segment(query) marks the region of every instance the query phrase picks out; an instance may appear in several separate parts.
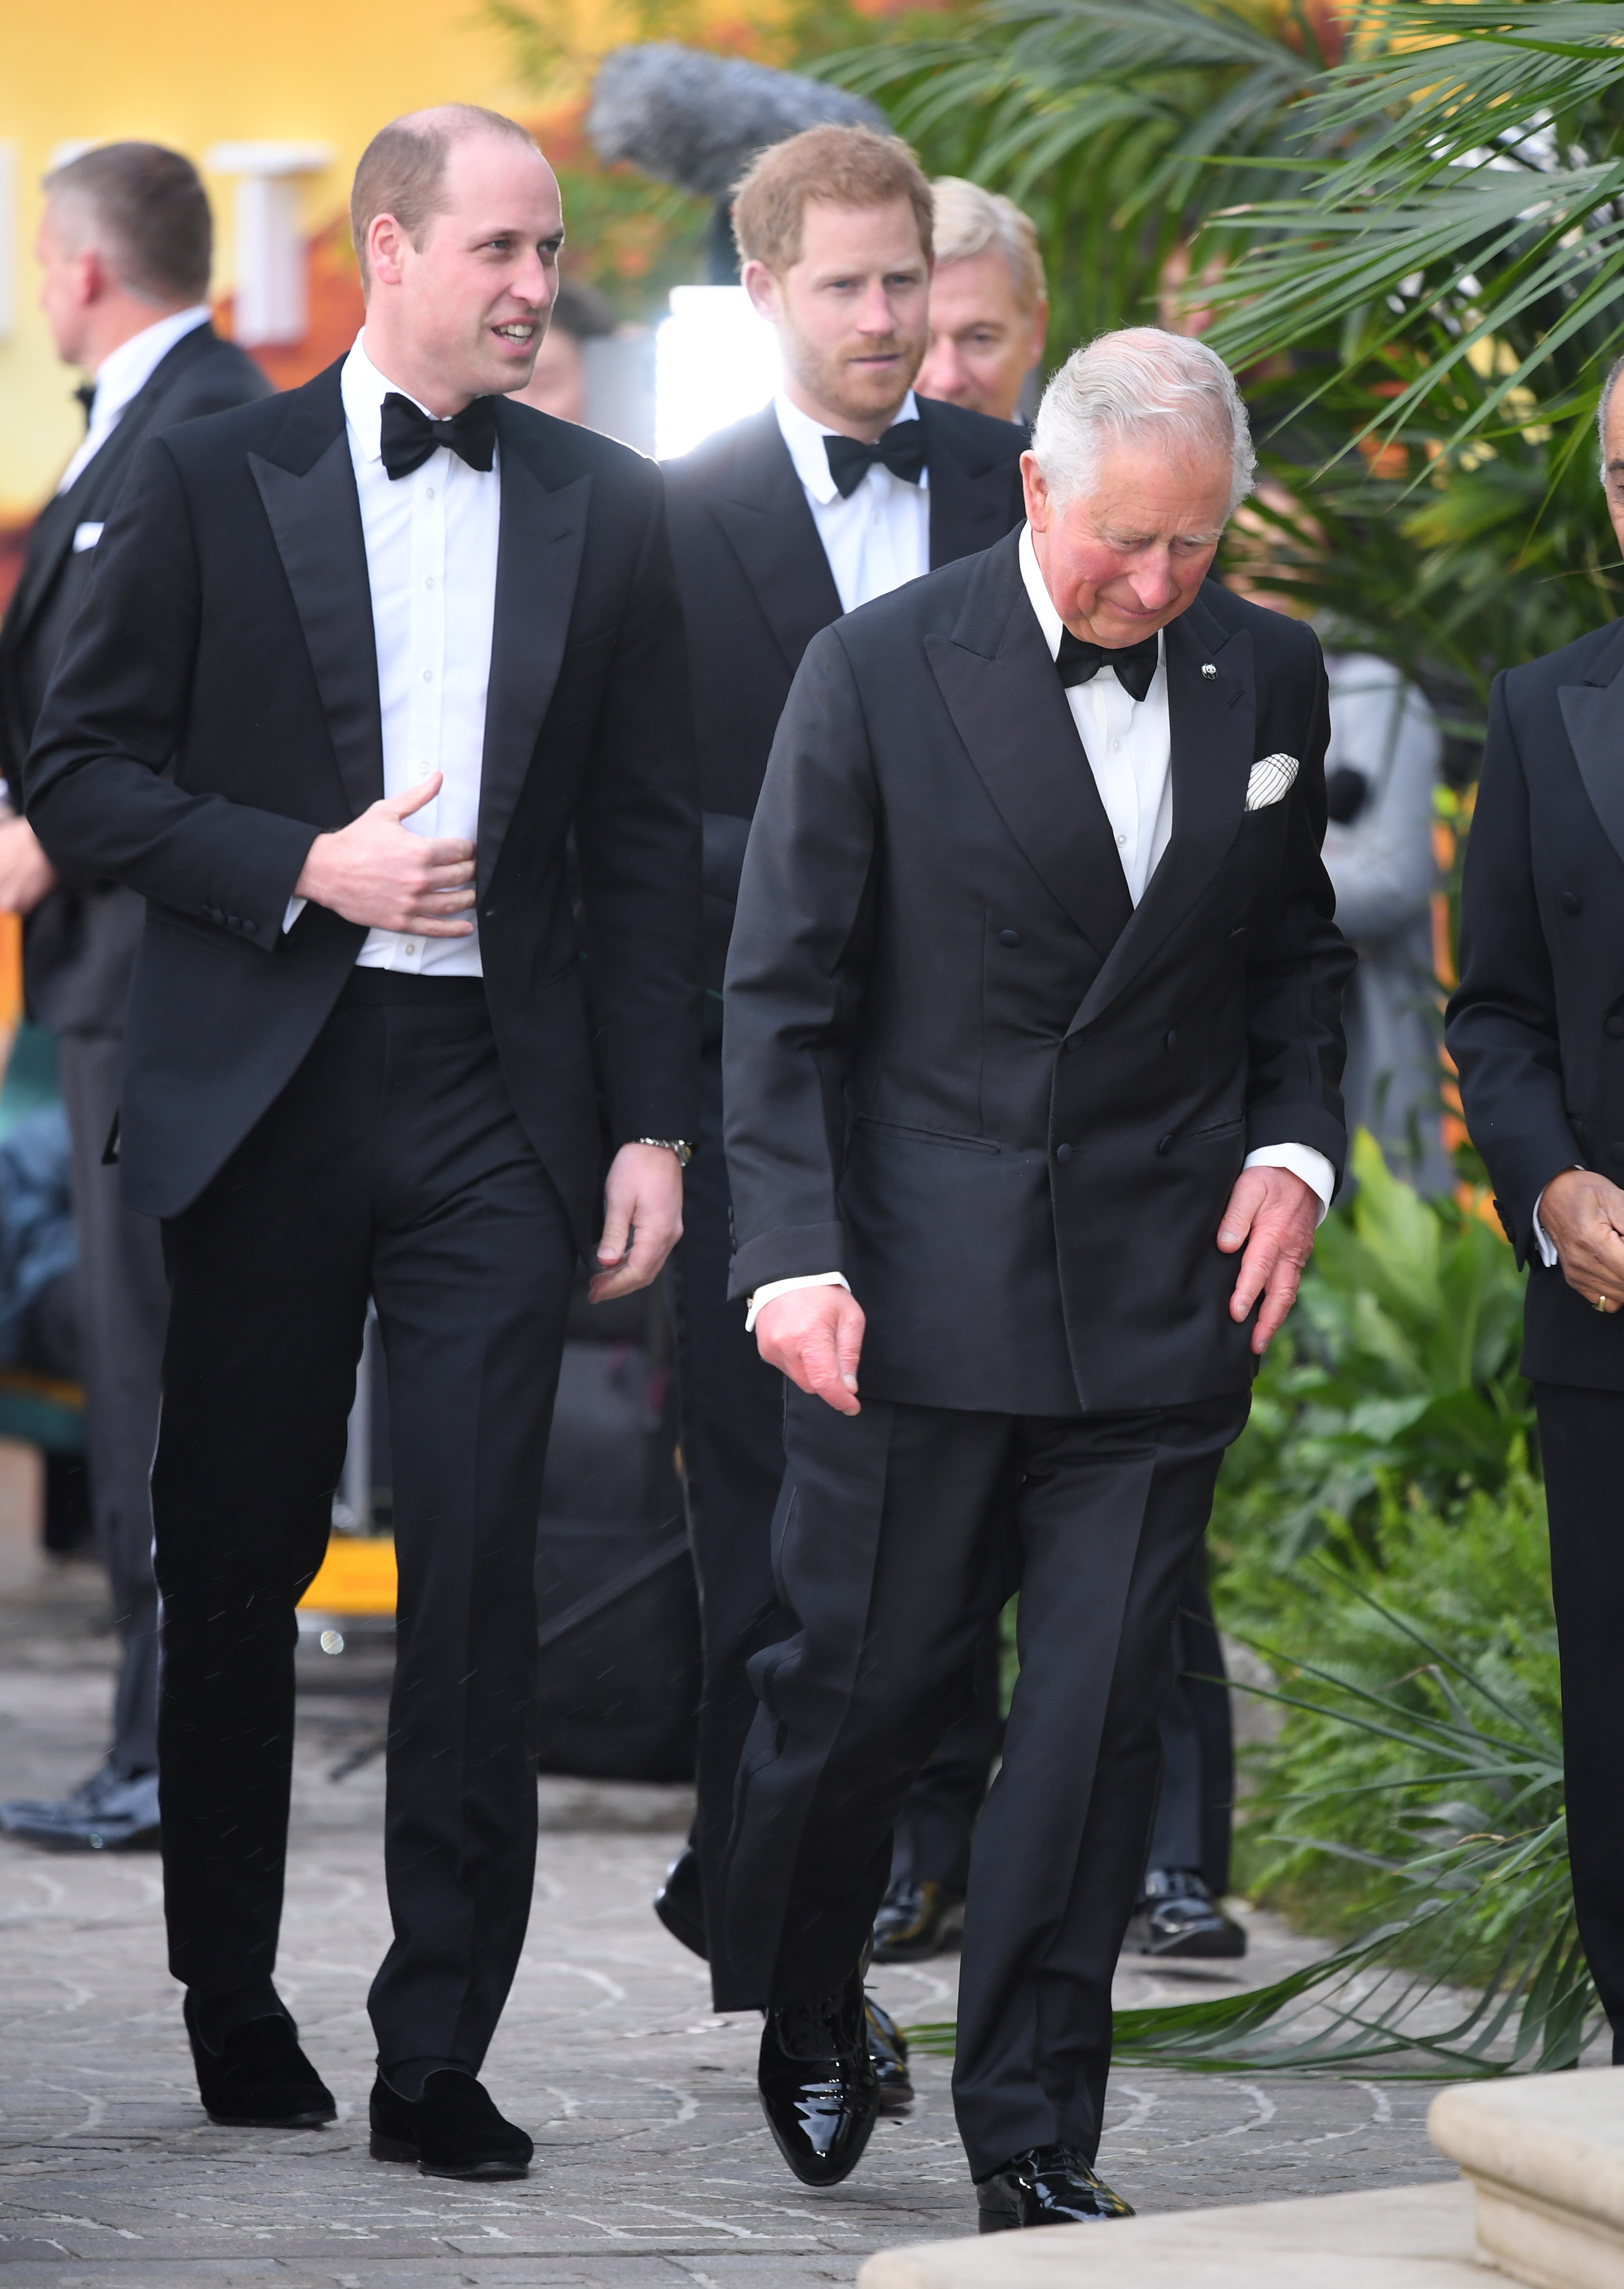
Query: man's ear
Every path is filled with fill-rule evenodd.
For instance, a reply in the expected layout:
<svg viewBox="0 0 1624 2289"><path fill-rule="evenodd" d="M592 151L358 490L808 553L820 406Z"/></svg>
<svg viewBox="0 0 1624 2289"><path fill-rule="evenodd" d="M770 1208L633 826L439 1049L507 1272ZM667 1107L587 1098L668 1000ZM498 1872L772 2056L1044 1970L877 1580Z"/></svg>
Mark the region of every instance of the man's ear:
<svg viewBox="0 0 1624 2289"><path fill-rule="evenodd" d="M741 275L741 282L757 314L773 324L781 323L784 315L781 282L767 263L752 258L744 264Z"/></svg>
<svg viewBox="0 0 1624 2289"><path fill-rule="evenodd" d="M393 215L384 213L374 216L366 232L367 271L370 282L394 285L400 283L410 242L406 232Z"/></svg>
<svg viewBox="0 0 1624 2289"><path fill-rule="evenodd" d="M1047 532L1052 517L1053 506L1046 479L1034 453L1029 449L1021 455L1021 469L1027 519L1036 532Z"/></svg>

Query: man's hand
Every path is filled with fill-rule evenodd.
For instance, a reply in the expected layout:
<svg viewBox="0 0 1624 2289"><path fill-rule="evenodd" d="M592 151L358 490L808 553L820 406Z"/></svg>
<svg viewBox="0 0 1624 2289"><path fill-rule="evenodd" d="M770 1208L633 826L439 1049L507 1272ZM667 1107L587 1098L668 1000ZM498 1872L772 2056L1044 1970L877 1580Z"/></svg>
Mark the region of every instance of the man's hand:
<svg viewBox="0 0 1624 2289"><path fill-rule="evenodd" d="M1560 1267L1566 1280L1594 1309L1604 1296L1606 1313L1615 1313L1624 1300L1624 1192L1597 1173L1568 1168L1548 1183L1539 1201L1539 1221L1558 1251Z"/></svg>
<svg viewBox="0 0 1624 2289"><path fill-rule="evenodd" d="M603 1268L589 1283L589 1300L595 1304L641 1289L656 1279L682 1232L682 1171L675 1152L665 1147L631 1143L620 1147L611 1165L605 1186L605 1223L596 1258Z"/></svg>
<svg viewBox="0 0 1624 2289"><path fill-rule="evenodd" d="M57 884L58 877L30 825L22 818L14 817L0 821L0 911L22 916L29 913Z"/></svg>
<svg viewBox="0 0 1624 2289"><path fill-rule="evenodd" d="M1252 1352L1260 1357L1286 1319L1295 1298L1302 1272L1310 1259L1320 1203L1312 1188L1287 1169L1261 1166L1242 1170L1233 1188L1217 1235L1218 1248L1228 1254L1246 1247L1230 1304L1232 1319L1244 1321L1260 1296L1263 1298L1251 1340Z"/></svg>
<svg viewBox="0 0 1624 2289"><path fill-rule="evenodd" d="M787 1376L800 1389L848 1416L858 1415L857 1373L866 1320L856 1300L843 1288L829 1285L792 1290L771 1299L758 1313L754 1329L761 1358Z"/></svg>
<svg viewBox="0 0 1624 2289"><path fill-rule="evenodd" d="M463 839L434 839L409 832L401 822L435 799L443 777L438 772L401 795L378 801L344 829L315 838L295 887L295 895L333 910L353 923L427 937L458 937L472 934L474 921L458 917L474 903L474 845Z"/></svg>

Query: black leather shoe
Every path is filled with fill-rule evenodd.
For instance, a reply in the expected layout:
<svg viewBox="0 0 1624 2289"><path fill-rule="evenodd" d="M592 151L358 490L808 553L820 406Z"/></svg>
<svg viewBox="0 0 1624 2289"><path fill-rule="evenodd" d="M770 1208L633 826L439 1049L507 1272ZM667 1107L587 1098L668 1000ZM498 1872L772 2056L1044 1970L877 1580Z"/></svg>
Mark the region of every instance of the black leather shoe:
<svg viewBox="0 0 1624 2289"><path fill-rule="evenodd" d="M887 1963L910 1963L923 1960L959 1946L964 1925L965 1894L928 1878L918 1882L906 1878L895 1881L888 1888L876 1917L873 1937L873 1959Z"/></svg>
<svg viewBox="0 0 1624 2289"><path fill-rule="evenodd" d="M997 2171L976 2181L981 2233L1041 2226L1070 2224L1134 2216L1133 2208L1105 2184L1074 2148L1059 2144L1028 2150L1007 2160Z"/></svg>
<svg viewBox="0 0 1624 2289"><path fill-rule="evenodd" d="M211 2120L221 2126L288 2128L315 2127L336 2118L336 2102L299 2047L295 2022L284 2013L257 2018L228 2033L217 2049L205 2044L198 2030L196 2013L189 1993L182 2006L201 2097Z"/></svg>
<svg viewBox="0 0 1624 2289"><path fill-rule="evenodd" d="M416 2165L421 2175L466 2181L506 2180L526 2175L535 2149L529 2135L502 2117L482 2086L472 2075L452 2069L442 2069L427 2075L418 2101L404 2100L378 2075L370 2098L370 2151L373 2159Z"/></svg>
<svg viewBox="0 0 1624 2289"><path fill-rule="evenodd" d="M668 1866L663 1884L652 1901L656 1914L671 1934L701 1958L708 1960L708 1947L697 1856L690 1846Z"/></svg>
<svg viewBox="0 0 1624 2289"><path fill-rule="evenodd" d="M18 1799L0 1804L0 1830L42 1848L64 1852L156 1849L160 1841L157 1775L155 1771L131 1778L122 1777L105 1765L64 1799Z"/></svg>
<svg viewBox="0 0 1624 2289"><path fill-rule="evenodd" d="M876 2078L880 2114L889 2117L906 2114L915 2101L908 2064L908 2044L904 2035L884 2007L865 1993L864 2006L867 2046Z"/></svg>
<svg viewBox="0 0 1624 2289"><path fill-rule="evenodd" d="M1192 1870L1150 1870L1145 1878L1143 1892L1134 1909L1124 1941L1124 1950L1159 1958L1234 1959L1245 1956L1247 1943L1246 1931L1218 1907L1200 1876Z"/></svg>
<svg viewBox="0 0 1624 2289"><path fill-rule="evenodd" d="M880 2112L879 2088L870 2049L861 1974L856 1972L837 1994L771 2007L767 2012L760 2057L759 2086L768 2125L783 2157L797 2177L810 2187L827 2188L841 2182L857 2165Z"/></svg>

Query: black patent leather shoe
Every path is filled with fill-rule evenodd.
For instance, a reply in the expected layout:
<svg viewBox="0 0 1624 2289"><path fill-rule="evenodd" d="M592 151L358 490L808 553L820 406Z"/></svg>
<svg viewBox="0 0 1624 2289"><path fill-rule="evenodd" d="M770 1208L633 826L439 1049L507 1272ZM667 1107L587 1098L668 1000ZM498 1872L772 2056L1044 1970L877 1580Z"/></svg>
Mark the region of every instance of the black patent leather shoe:
<svg viewBox="0 0 1624 2289"><path fill-rule="evenodd" d="M879 2086L870 2050L861 1974L856 1972L837 1994L770 2007L766 2014L759 2065L759 2087L768 2125L784 2160L801 2182L822 2189L840 2183L853 2171L865 2149L880 2111Z"/></svg>
<svg viewBox="0 0 1624 2289"><path fill-rule="evenodd" d="M689 1846L669 1865L661 1886L652 1900L655 1912L669 1933L699 1958L708 1960L708 1946L697 1855Z"/></svg>
<svg viewBox="0 0 1624 2289"><path fill-rule="evenodd" d="M230 2031L216 2048L203 2040L193 2000L188 1993L182 2008L203 2104L211 2121L222 2126L299 2129L321 2126L336 2118L336 2102L299 2046L295 2022L284 2012L256 2019Z"/></svg>
<svg viewBox="0 0 1624 2289"><path fill-rule="evenodd" d="M872 1997L864 1994L864 2012L867 2045L876 2078L880 2114L888 2117L907 2114L914 2102L914 2093L908 2065L909 2052L906 2038L888 2012Z"/></svg>
<svg viewBox="0 0 1624 2289"><path fill-rule="evenodd" d="M1158 1958L1231 1959L1245 1956L1247 1943L1246 1931L1217 1906L1201 1877L1192 1870L1151 1869L1146 1875L1143 1892L1134 1909L1124 1941L1124 1950Z"/></svg>
<svg viewBox="0 0 1624 2289"><path fill-rule="evenodd" d="M1134 2211L1097 2176L1078 2150L1063 2143L1028 2150L1007 2160L997 2171L976 2181L981 2233L1042 2226L1072 2224L1134 2216Z"/></svg>
<svg viewBox="0 0 1624 2289"><path fill-rule="evenodd" d="M965 1894L931 1879L902 1878L889 1886L876 1917L873 1937L873 1959L886 1963L913 1963L957 1948L961 1940L965 1912Z"/></svg>
<svg viewBox="0 0 1624 2289"><path fill-rule="evenodd" d="M373 2159L416 2165L421 2175L477 2181L513 2179L526 2175L535 2149L529 2135L501 2116L481 2083L469 2073L443 2068L427 2075L418 2101L403 2099L379 2074L370 2100L370 2149Z"/></svg>

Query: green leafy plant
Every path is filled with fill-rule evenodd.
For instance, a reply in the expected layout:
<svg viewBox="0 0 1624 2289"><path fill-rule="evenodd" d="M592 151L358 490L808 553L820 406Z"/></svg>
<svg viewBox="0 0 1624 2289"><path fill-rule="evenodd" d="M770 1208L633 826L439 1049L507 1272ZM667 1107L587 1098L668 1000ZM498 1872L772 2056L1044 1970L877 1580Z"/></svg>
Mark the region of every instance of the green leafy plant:
<svg viewBox="0 0 1624 2289"><path fill-rule="evenodd" d="M1501 1233L1451 1201L1426 1201L1388 1169L1375 1140L1361 1130L1352 1148L1355 1197L1323 1224L1294 1312L1256 1381L1251 1422L1226 1459L1214 1511L1214 1541L1222 1563L1253 1574L1288 1565L1323 1535L1327 1519L1342 1519L1356 1540L1372 1535L1386 1488L1415 1487L1435 1500L1457 1496L1470 1486L1497 1489L1525 1452L1532 1417L1528 1391L1517 1369L1524 1280Z"/></svg>

